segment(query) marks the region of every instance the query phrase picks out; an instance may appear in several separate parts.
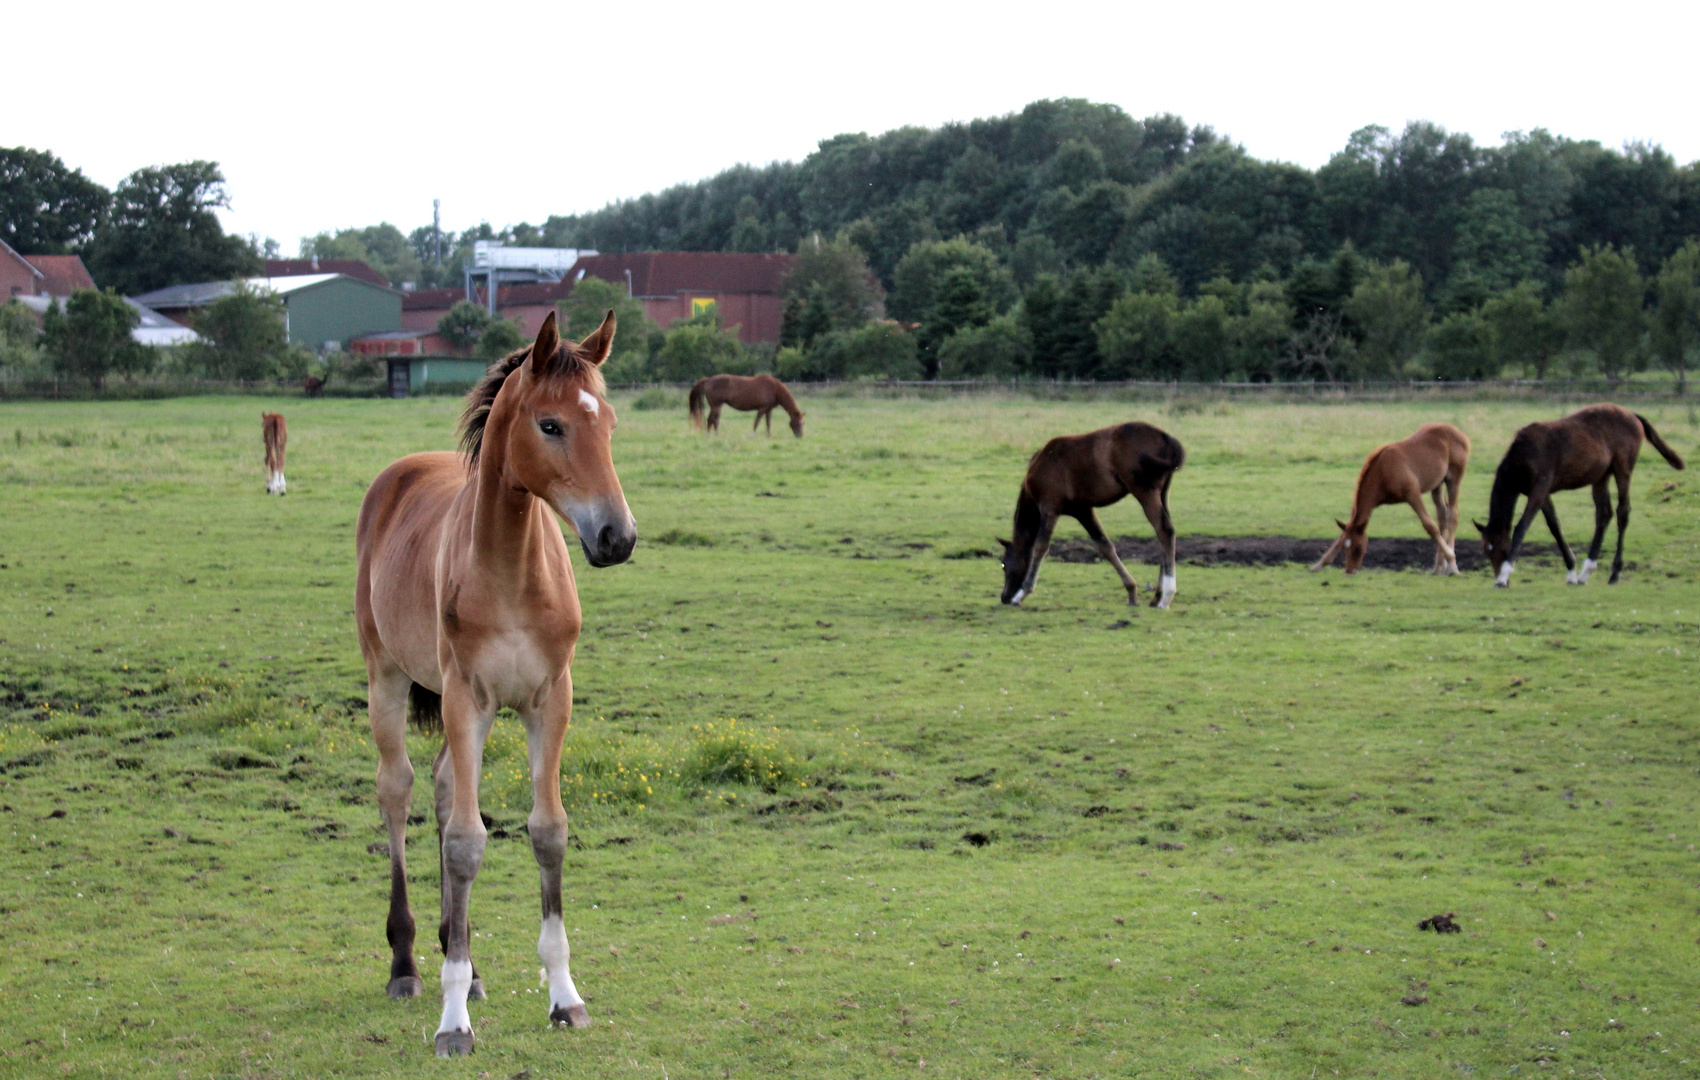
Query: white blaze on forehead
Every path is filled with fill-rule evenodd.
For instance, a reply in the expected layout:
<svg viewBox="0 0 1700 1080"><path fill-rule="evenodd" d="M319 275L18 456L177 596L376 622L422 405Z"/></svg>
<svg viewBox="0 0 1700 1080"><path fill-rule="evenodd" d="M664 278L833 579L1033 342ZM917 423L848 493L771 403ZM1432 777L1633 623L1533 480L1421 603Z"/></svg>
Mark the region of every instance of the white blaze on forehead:
<svg viewBox="0 0 1700 1080"><path fill-rule="evenodd" d="M586 390L581 389L579 392L579 401L583 408L593 416L599 415L600 404L597 398Z"/></svg>

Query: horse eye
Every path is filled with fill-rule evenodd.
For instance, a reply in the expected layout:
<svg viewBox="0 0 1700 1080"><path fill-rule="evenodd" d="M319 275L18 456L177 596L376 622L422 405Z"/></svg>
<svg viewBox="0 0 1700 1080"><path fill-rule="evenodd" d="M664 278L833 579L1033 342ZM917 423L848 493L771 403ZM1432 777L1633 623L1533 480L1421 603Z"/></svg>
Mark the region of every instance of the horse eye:
<svg viewBox="0 0 1700 1080"><path fill-rule="evenodd" d="M560 424L557 420L551 419L546 419L539 422L539 428L544 435L552 437L557 437L561 436L563 432Z"/></svg>

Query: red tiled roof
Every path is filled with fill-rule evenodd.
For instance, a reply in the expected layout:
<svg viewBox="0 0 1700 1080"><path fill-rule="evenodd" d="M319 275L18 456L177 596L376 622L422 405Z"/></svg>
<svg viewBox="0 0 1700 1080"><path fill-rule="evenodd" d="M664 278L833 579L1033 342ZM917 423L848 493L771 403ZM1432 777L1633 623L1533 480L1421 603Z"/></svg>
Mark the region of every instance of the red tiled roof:
<svg viewBox="0 0 1700 1080"><path fill-rule="evenodd" d="M390 284L386 279L363 260L351 259L302 258L265 260L265 277L293 276L320 273L338 273L390 288Z"/></svg>
<svg viewBox="0 0 1700 1080"><path fill-rule="evenodd" d="M572 287L570 282L555 283L526 283L499 286L498 309L520 306L556 303L570 295ZM446 310L465 298L465 290L458 288L419 290L403 294L403 311L433 310ZM474 289L482 303L484 290Z"/></svg>
<svg viewBox="0 0 1700 1080"><path fill-rule="evenodd" d="M582 273L616 283L624 283L629 269L633 296L672 296L685 292L695 292L779 294L795 257L787 254L717 253L713 252L652 252L609 254L582 257L568 276L575 281Z"/></svg>
<svg viewBox="0 0 1700 1080"><path fill-rule="evenodd" d="M53 296L68 296L77 291L96 288L94 281L78 255L33 255L26 258L44 275L43 287L46 294Z"/></svg>

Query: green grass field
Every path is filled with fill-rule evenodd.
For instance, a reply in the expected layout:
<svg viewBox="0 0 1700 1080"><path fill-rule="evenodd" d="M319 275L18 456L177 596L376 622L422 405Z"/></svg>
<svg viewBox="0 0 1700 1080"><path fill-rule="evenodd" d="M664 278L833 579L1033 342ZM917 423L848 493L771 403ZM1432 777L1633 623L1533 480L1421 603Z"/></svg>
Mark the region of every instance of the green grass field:
<svg viewBox="0 0 1700 1080"><path fill-rule="evenodd" d="M451 446L458 401L211 400L0 405L0 1076L962 1077L1693 1076L1700 1067L1700 870L1695 713L1700 617L1700 484L1643 452L1623 584L1567 588L1561 566L1524 561L1509 592L1475 576L1181 565L1173 611L1129 610L1108 567L1050 562L1023 610L1000 608L993 536L1005 534L1024 460L1047 436L1139 417L1174 432L1190 452L1171 496L1181 534L1331 536L1365 452L1429 419L1458 423L1475 441L1463 517L1484 516L1492 468L1517 425L1567 410L1555 404L1293 405L827 397L806 400L808 437L692 434L680 408L641 410L622 394L615 455L643 540L630 565L578 572L585 613L565 774L575 846L566 864L567 926L594 1030L550 1030L537 980L535 871L521 827L528 808L518 724L500 720L487 754L484 796L493 838L473 896L474 954L491 996L471 1008L481 1045L470 1060L435 1062L435 826L415 825L410 850L427 997L400 1004L384 998L386 880L352 617L353 525L365 482L400 453ZM289 415L289 496L264 496L257 412ZM1685 405L1640 406L1689 460L1700 457L1700 423ZM1559 500L1571 543L1586 545L1592 507L1585 491ZM1385 508L1370 536L1422 536L1409 511ZM1149 531L1127 503L1103 514L1113 535ZM1464 932L1422 933L1417 920L1448 911ZM414 741L422 777L436 747Z"/></svg>

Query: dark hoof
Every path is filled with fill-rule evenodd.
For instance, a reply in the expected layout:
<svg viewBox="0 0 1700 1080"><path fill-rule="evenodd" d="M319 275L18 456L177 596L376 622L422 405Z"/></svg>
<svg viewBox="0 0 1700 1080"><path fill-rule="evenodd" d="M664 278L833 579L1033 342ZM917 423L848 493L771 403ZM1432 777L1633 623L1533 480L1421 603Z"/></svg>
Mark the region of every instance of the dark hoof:
<svg viewBox="0 0 1700 1080"><path fill-rule="evenodd" d="M483 981L481 977L473 977L468 991L467 1000L472 1001L479 1001L486 1000L486 993Z"/></svg>
<svg viewBox="0 0 1700 1080"><path fill-rule="evenodd" d="M438 1032L435 1038L435 1052L437 1057L442 1058L471 1055L474 1049L474 1034L470 1031Z"/></svg>
<svg viewBox="0 0 1700 1080"><path fill-rule="evenodd" d="M392 979L388 984L387 991L389 998L396 1000L422 996L424 989L422 979L418 976L405 976Z"/></svg>
<svg viewBox="0 0 1700 1080"><path fill-rule="evenodd" d="M575 1028L589 1028L592 1024L584 1004L580 1004L564 1008L557 1006L551 1010L550 1017L551 1022L560 1026Z"/></svg>

